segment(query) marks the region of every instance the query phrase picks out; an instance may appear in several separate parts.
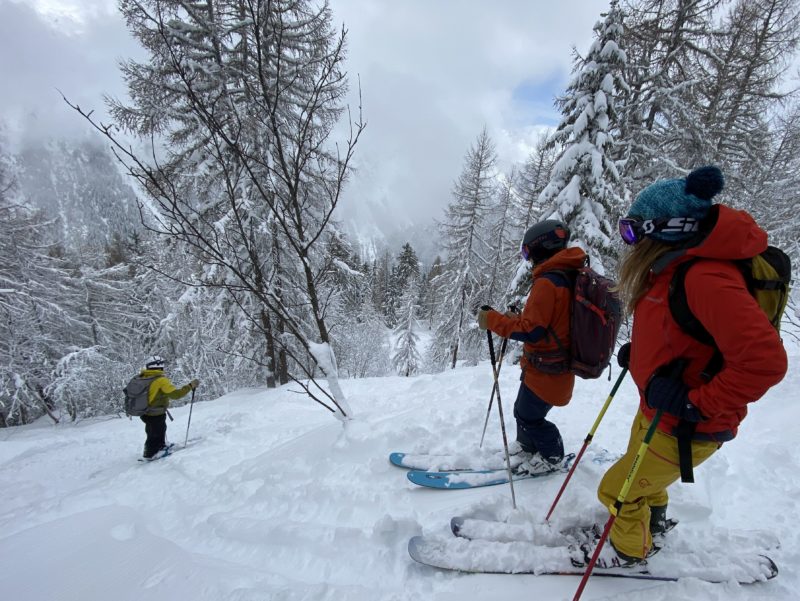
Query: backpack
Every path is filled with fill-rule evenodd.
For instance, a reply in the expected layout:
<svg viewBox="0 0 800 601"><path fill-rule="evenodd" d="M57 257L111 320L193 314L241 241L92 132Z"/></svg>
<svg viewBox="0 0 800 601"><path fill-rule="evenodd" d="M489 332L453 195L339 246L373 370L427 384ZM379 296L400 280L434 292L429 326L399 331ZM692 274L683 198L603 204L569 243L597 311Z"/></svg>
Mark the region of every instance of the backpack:
<svg viewBox="0 0 800 601"><path fill-rule="evenodd" d="M791 262L788 256L778 248L769 245L766 250L753 258L733 261L742 274L748 289L775 328L779 333L781 319L788 301L791 279ZM708 382L722 369L723 358L716 346L714 339L690 310L686 294L685 279L689 268L702 258L698 257L681 263L676 269L670 282L668 297L669 306L672 317L682 330L699 342L715 348L715 354L701 375Z"/></svg>
<svg viewBox="0 0 800 601"><path fill-rule="evenodd" d="M148 407L148 401L150 385L157 377L144 378L138 375L131 379L127 385L123 390L125 396L124 405L126 415L131 416L141 416L146 414Z"/></svg>
<svg viewBox="0 0 800 601"><path fill-rule="evenodd" d="M622 307L618 295L611 289L616 285L613 281L597 273L588 266L584 266L573 272L571 277L567 272L557 270L546 272L540 277L559 276L566 279L571 286L572 298L570 325L570 349L564 348L553 329L548 327L547 337L552 336L558 347L558 351L538 353L524 353L529 362L538 370L549 374L561 374L570 372L584 379L593 379L599 377L610 363L621 323Z"/></svg>

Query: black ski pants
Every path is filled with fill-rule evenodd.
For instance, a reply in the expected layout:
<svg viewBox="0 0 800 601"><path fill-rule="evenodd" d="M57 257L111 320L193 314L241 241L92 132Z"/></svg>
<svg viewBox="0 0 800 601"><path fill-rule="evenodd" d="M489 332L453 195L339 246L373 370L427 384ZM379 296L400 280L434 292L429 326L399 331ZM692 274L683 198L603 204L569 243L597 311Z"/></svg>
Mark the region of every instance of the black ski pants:
<svg viewBox="0 0 800 601"><path fill-rule="evenodd" d="M145 431L147 436L144 448L144 452L143 456L147 458L151 457L166 445L166 432L167 428L166 421L166 414L160 415L147 415L141 416L141 420L145 423Z"/></svg>
<svg viewBox="0 0 800 601"><path fill-rule="evenodd" d="M541 399L523 383L520 386L514 409L517 427L517 440L524 451L532 453L539 452L545 459L553 462L562 460L564 453L563 442L559 431L556 425L545 418L553 406Z"/></svg>

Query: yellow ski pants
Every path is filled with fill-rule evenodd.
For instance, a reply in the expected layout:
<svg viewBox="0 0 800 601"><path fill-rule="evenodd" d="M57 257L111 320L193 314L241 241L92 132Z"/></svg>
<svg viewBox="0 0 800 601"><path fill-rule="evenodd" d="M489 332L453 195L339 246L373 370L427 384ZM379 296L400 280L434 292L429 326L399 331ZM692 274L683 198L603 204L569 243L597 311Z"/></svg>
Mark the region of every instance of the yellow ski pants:
<svg viewBox="0 0 800 601"><path fill-rule="evenodd" d="M650 507L666 506L668 502L667 487L680 478L680 473L677 438L656 429L645 455L633 480L631 487L611 529L610 538L615 549L629 556L644 558L652 544L650 529ZM598 489L598 497L602 504L607 507L615 503L621 491L637 453L651 422L638 411L632 425L628 447L625 453L604 475ZM693 466L697 466L710 457L722 444L711 441L692 441Z"/></svg>

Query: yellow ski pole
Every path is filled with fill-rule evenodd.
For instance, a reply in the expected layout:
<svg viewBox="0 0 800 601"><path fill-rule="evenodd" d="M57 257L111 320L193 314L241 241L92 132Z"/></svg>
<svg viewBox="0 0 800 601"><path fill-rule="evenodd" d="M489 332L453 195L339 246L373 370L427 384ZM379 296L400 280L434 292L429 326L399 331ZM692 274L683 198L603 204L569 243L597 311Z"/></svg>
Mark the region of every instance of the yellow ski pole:
<svg viewBox="0 0 800 601"><path fill-rule="evenodd" d="M573 599L573 601L578 601L586 585L599 556L601 550L610 532L610 530L623 504L642 461L647 451L652 438L663 413L663 409L658 409L642 442L633 462L619 495L614 503L609 506L609 510L611 514L605 526L604 530L588 565Z"/></svg>
<svg viewBox="0 0 800 601"><path fill-rule="evenodd" d="M604 544L610 533L611 528L623 505L642 462L645 456L663 413L663 409L658 408L634 459L622 488L615 502L609 506L610 516L576 592L573 601L578 601L587 583ZM679 378L686 367L687 359L679 358L672 363L662 368L659 372L666 373L675 378Z"/></svg>

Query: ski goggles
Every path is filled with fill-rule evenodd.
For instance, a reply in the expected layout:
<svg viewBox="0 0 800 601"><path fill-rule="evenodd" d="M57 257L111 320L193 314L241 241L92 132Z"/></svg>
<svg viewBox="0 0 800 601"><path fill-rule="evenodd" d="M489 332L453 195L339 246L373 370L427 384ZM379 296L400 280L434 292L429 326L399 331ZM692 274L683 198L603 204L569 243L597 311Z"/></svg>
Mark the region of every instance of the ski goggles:
<svg viewBox="0 0 800 601"><path fill-rule="evenodd" d="M666 217L646 220L636 217L625 217L618 220L619 232L624 242L629 245L637 244L646 236L658 233L677 235L694 233L699 231L700 220L689 217Z"/></svg>
<svg viewBox="0 0 800 601"><path fill-rule="evenodd" d="M531 260L530 259L530 252L528 247L524 244L521 245L520 253L520 257L525 261Z"/></svg>

